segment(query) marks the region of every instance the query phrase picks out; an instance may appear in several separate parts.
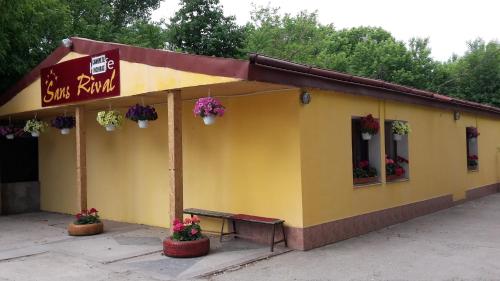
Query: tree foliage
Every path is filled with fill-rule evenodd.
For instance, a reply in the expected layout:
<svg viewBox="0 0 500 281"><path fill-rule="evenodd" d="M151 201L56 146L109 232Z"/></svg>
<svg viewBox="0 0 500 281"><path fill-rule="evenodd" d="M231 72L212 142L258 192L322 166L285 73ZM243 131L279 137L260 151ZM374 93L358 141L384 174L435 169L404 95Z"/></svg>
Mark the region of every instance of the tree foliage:
<svg viewBox="0 0 500 281"><path fill-rule="evenodd" d="M241 55L240 50L242 46L244 36L243 29L236 24L234 16L225 17L222 8L218 0L180 0L181 7L170 20L168 27L168 42L171 49L185 52L211 56L228 57L236 57Z"/></svg>
<svg viewBox="0 0 500 281"><path fill-rule="evenodd" d="M150 21L151 12L160 6L160 0L63 0L0 0L0 63L0 94L4 91L45 58L59 45L62 39L71 36L78 36L92 39L123 43L155 48L164 48L166 40L164 24Z"/></svg>

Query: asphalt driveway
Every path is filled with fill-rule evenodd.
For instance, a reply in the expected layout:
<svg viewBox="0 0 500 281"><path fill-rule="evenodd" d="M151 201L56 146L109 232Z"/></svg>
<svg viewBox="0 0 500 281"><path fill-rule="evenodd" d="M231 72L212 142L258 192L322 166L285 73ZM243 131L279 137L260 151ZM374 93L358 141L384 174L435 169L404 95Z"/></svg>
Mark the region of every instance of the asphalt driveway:
<svg viewBox="0 0 500 281"><path fill-rule="evenodd" d="M295 251L261 262L252 264L238 270L216 276L211 280L250 280L377 280L500 280L500 193L458 205L458 206L358 237L306 252Z"/></svg>

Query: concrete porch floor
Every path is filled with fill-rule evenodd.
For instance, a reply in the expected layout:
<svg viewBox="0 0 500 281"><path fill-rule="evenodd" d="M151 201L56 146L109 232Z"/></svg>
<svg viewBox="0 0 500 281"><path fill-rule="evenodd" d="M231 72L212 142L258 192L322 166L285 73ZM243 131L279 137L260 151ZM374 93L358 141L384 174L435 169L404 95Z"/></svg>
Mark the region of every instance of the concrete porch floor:
<svg viewBox="0 0 500 281"><path fill-rule="evenodd" d="M177 259L166 257L161 254L162 240L167 236L168 230L163 228L109 221L104 221L105 233L96 236L78 237L67 236L66 225L73 220L73 216L44 212L5 216L0 216L0 280L38 280L169 280L190 279L209 274L288 251L289 250L279 245L272 254L267 246L240 239L219 243L218 237L211 237L211 253L204 257L188 259Z"/></svg>

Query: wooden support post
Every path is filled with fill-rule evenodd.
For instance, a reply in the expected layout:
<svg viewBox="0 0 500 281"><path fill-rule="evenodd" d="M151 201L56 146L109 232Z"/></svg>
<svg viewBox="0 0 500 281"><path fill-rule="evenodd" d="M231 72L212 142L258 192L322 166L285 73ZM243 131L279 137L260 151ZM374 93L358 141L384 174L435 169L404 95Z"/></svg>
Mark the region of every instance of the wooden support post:
<svg viewBox="0 0 500 281"><path fill-rule="evenodd" d="M86 143L85 120L85 110L83 106L77 106L75 113L76 124L75 128L76 138L76 176L78 208L81 210L87 209L87 181L86 158Z"/></svg>
<svg viewBox="0 0 500 281"><path fill-rule="evenodd" d="M183 213L183 176L182 145L182 101L180 92L167 92L168 106L168 141L169 163L169 174L170 196L170 216L171 224L176 218L181 220Z"/></svg>

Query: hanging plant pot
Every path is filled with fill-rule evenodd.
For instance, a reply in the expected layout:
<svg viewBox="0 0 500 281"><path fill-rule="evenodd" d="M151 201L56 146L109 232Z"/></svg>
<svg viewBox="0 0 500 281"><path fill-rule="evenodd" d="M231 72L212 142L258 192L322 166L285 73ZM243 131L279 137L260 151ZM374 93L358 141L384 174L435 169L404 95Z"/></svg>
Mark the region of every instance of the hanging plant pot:
<svg viewBox="0 0 500 281"><path fill-rule="evenodd" d="M106 131L110 132L115 130L116 128L121 126L123 122L123 116L120 112L111 110L109 111L102 111L98 112L97 117L97 121L101 126L105 127Z"/></svg>
<svg viewBox="0 0 500 281"><path fill-rule="evenodd" d="M402 139L402 135L397 134L393 134L393 137L394 141L401 141Z"/></svg>
<svg viewBox="0 0 500 281"><path fill-rule="evenodd" d="M205 97L197 100L194 107L193 112L196 116L200 116L203 120L205 125L210 125L215 123L215 117L222 117L225 111L225 107L216 99L211 97Z"/></svg>
<svg viewBox="0 0 500 281"><path fill-rule="evenodd" d="M48 126L48 124L46 122L39 120L35 118L27 121L25 127L24 126L24 131L31 134L33 138L34 137L39 137L40 133L41 132L45 131L45 130Z"/></svg>
<svg viewBox="0 0 500 281"><path fill-rule="evenodd" d="M51 121L51 126L55 128L59 129L62 135L67 135L70 133L70 129L75 127L75 123L76 123L75 117L71 116L57 116L56 118Z"/></svg>
<svg viewBox="0 0 500 281"><path fill-rule="evenodd" d="M14 134L7 134L6 136L6 140L7 139L11 140L14 139Z"/></svg>
<svg viewBox="0 0 500 281"><path fill-rule="evenodd" d="M211 125L215 123L215 117L214 115L211 115L203 117L204 124L207 125Z"/></svg>
<svg viewBox="0 0 500 281"><path fill-rule="evenodd" d="M372 136L370 133L362 133L362 139L365 140L371 140Z"/></svg>
<svg viewBox="0 0 500 281"><path fill-rule="evenodd" d="M148 120L138 120L138 124L139 128L148 128Z"/></svg>
<svg viewBox="0 0 500 281"><path fill-rule="evenodd" d="M153 106L147 105L146 106L137 104L135 105L130 107L127 112L125 116L128 119L138 123L138 127L144 129L144 128L148 128L148 121L152 121L157 120L158 116L157 112Z"/></svg>

